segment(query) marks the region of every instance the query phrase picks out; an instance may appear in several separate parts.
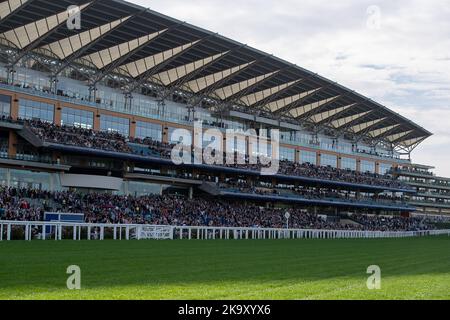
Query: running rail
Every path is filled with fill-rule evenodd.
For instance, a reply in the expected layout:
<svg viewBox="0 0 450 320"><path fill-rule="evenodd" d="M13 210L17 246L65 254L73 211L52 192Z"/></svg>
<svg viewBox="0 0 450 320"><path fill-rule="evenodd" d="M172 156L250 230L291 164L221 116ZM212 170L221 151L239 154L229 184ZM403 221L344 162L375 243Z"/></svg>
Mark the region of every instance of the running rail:
<svg viewBox="0 0 450 320"><path fill-rule="evenodd" d="M400 238L450 235L450 230L402 231L372 231L338 230L293 229L271 228L237 228L189 226L161 226L137 224L109 224L27 221L0 221L0 241L10 241L13 237L13 232L23 232L23 240L28 241L34 239L47 240L98 240L106 240L105 231L114 240L172 239L205 240L241 240L283 239L357 239L380 238ZM168 232L144 232L153 229L158 230L164 230ZM161 235L165 236L158 236L142 237L146 234ZM35 231L35 237L33 238L33 231Z"/></svg>

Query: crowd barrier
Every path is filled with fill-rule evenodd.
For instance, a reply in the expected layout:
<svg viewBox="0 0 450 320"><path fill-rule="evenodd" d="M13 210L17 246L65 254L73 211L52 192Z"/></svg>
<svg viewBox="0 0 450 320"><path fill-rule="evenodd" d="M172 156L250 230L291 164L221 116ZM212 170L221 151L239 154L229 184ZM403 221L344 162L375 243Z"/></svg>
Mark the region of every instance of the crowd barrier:
<svg viewBox="0 0 450 320"><path fill-rule="evenodd" d="M380 231L327 230L299 229L253 228L198 227L178 226L160 226L136 224L108 224L86 223L52 222L22 221L0 221L0 241L19 240L31 241L33 239L48 240L52 239L57 240L69 239L74 240L103 240L107 239L120 240L138 240L151 239L164 240L171 239L206 240L257 239L338 239L375 238L398 238L432 236L445 235L450 237L450 230L404 231L399 232L395 231L384 232Z"/></svg>

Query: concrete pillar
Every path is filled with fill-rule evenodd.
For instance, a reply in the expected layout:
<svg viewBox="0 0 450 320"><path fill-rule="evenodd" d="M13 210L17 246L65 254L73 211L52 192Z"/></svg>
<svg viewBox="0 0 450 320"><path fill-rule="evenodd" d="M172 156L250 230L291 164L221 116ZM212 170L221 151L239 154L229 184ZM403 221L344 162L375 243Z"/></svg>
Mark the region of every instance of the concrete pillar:
<svg viewBox="0 0 450 320"><path fill-rule="evenodd" d="M100 113L94 115L94 120L93 129L96 131L100 131L100 121L101 117Z"/></svg>
<svg viewBox="0 0 450 320"><path fill-rule="evenodd" d="M11 103L11 108L10 113L11 117L13 120L17 120L19 112L19 100L17 94L15 94L12 96Z"/></svg>
<svg viewBox="0 0 450 320"><path fill-rule="evenodd" d="M129 136L133 138L136 137L136 121L133 119L130 123L130 125Z"/></svg>
<svg viewBox="0 0 450 320"><path fill-rule="evenodd" d="M162 136L162 142L164 143L168 143L170 140L169 133L169 129L167 125L165 124L163 125Z"/></svg>
<svg viewBox="0 0 450 320"><path fill-rule="evenodd" d="M18 138L17 134L13 131L9 131L9 135L8 150L8 156L12 158L15 158L17 154L17 148Z"/></svg>
<svg viewBox="0 0 450 320"><path fill-rule="evenodd" d="M54 123L59 126L60 124L61 126L62 114L62 106L60 102L56 102L55 106L54 117Z"/></svg>

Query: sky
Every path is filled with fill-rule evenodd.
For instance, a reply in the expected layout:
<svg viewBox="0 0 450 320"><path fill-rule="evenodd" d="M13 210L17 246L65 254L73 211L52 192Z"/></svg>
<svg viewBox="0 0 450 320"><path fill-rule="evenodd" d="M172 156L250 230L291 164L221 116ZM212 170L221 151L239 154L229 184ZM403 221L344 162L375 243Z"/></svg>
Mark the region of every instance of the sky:
<svg viewBox="0 0 450 320"><path fill-rule="evenodd" d="M128 0L159 12L220 34L279 57L337 82L367 96L412 120L432 132L433 136L424 141L412 154L412 162L435 166L437 175L450 176L450 0L444 0L335 0L177 0Z"/></svg>

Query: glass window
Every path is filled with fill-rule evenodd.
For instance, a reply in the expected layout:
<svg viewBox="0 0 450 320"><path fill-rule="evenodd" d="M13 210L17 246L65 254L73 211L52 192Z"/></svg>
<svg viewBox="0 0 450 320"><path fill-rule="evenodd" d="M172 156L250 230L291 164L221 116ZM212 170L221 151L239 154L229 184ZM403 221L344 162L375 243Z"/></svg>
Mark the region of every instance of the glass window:
<svg viewBox="0 0 450 320"><path fill-rule="evenodd" d="M21 170L10 170L11 178L11 187L22 188L30 188L35 189L50 190L51 174L43 172L36 172Z"/></svg>
<svg viewBox="0 0 450 320"><path fill-rule="evenodd" d="M168 131L169 137L169 143L173 144L177 144L181 142L185 145L192 145L192 135L190 131L185 129L182 129L171 127L170 126ZM177 131L176 131L176 135L174 130L179 130Z"/></svg>
<svg viewBox="0 0 450 320"><path fill-rule="evenodd" d="M362 160L361 163L361 172L366 172L375 173L375 162L371 161Z"/></svg>
<svg viewBox="0 0 450 320"><path fill-rule="evenodd" d="M316 152L307 151L301 150L300 153L300 163L309 163L315 165L317 164Z"/></svg>
<svg viewBox="0 0 450 320"><path fill-rule="evenodd" d="M381 175L385 175L386 174L392 169L392 165L391 164L381 163L380 162L379 168L379 172Z"/></svg>
<svg viewBox="0 0 450 320"><path fill-rule="evenodd" d="M24 119L30 119L28 120L34 119L49 122L53 122L54 116L54 105L36 101L24 99L19 99L19 118Z"/></svg>
<svg viewBox="0 0 450 320"><path fill-rule="evenodd" d="M160 195L163 186L159 184L155 184L142 182L133 181L129 181L128 188L128 194L132 195L133 196L142 196L156 194L156 195Z"/></svg>
<svg viewBox="0 0 450 320"><path fill-rule="evenodd" d="M357 168L356 159L352 158L347 158L343 157L341 161L341 169L346 169L356 171Z"/></svg>
<svg viewBox="0 0 450 320"><path fill-rule="evenodd" d="M280 150L280 160L287 160L293 162L295 161L295 149L283 147L281 147Z"/></svg>
<svg viewBox="0 0 450 320"><path fill-rule="evenodd" d="M11 98L10 96L2 95L0 93L0 116L10 116L11 102Z"/></svg>
<svg viewBox="0 0 450 320"><path fill-rule="evenodd" d="M336 168L337 166L337 156L328 154L322 154L321 157L321 166L330 166Z"/></svg>
<svg viewBox="0 0 450 320"><path fill-rule="evenodd" d="M100 128L102 131L115 132L119 133L125 136L129 136L129 119L118 117L107 115L101 115L100 122Z"/></svg>
<svg viewBox="0 0 450 320"><path fill-rule="evenodd" d="M272 149L272 144L270 140L264 139L260 139L256 145L254 144L251 149L250 146L245 140L240 138L238 140L236 137L235 142L232 146L231 152L236 152L240 154L247 154L247 147L250 148L249 152L251 152L253 156L258 157L266 157L270 158L273 156ZM281 160L283 155L279 154ZM281 154L281 147L279 151Z"/></svg>
<svg viewBox="0 0 450 320"><path fill-rule="evenodd" d="M135 136L142 139L147 138L151 138L152 140L161 142L162 140L162 126L158 124L146 122L138 121L136 123L136 132Z"/></svg>
<svg viewBox="0 0 450 320"><path fill-rule="evenodd" d="M9 169L4 168L0 168L0 185L6 187L8 184L8 171Z"/></svg>
<svg viewBox="0 0 450 320"><path fill-rule="evenodd" d="M94 119L93 112L82 110L75 109L67 107L64 107L62 111L61 120L61 125L65 125L83 128L86 129L93 129L93 123Z"/></svg>

